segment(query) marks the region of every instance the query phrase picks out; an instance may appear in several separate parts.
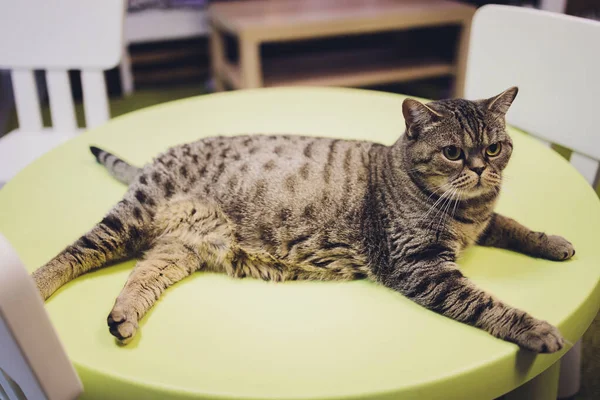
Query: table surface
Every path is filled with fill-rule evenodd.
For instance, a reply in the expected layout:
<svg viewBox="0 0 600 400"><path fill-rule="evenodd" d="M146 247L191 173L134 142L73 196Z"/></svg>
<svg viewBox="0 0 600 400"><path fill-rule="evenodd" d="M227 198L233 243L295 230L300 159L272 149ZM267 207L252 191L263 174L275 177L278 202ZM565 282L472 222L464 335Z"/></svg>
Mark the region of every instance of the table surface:
<svg viewBox="0 0 600 400"><path fill-rule="evenodd" d="M118 346L106 327L106 318L135 261L129 261L88 274L64 286L46 303L49 314L86 387L86 398L253 398L337 398L353 396L376 398L437 399L492 398L510 390L544 370L562 354L536 356L478 330L430 312L398 294L368 281L341 283L308 282L270 283L250 279L236 280L221 275L198 273L169 289L142 321L136 340L126 346ZM351 89L279 88L208 95L153 107L120 117L75 139L39 159L0 190L0 230L12 243L31 272L89 229L127 190L94 161L87 148L90 143L115 152L139 166L171 145L213 135L251 133L287 133L371 140L391 145L403 131L402 96ZM481 287L509 303L557 325L566 337L574 343L588 326L600 305L600 256L597 239L600 232L600 209L597 197L585 181L563 158L524 134L511 130L515 148L497 210L533 228L563 235L573 242L578 252L573 260L563 263L534 259L504 250L476 247L467 250L459 263L464 274Z"/></svg>

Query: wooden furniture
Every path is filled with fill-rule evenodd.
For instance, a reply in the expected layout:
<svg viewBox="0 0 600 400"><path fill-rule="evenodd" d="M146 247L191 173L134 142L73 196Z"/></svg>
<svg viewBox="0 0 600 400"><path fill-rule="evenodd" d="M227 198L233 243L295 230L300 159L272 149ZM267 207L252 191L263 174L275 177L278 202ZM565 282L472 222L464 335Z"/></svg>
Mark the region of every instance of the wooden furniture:
<svg viewBox="0 0 600 400"><path fill-rule="evenodd" d="M119 67L123 93L128 95L134 92L135 82L132 70L132 62L129 50L130 45L135 44L185 39L208 35L208 26L205 9L195 8L184 8L180 9L166 8L157 8L127 13L125 20L123 53L121 63Z"/></svg>
<svg viewBox="0 0 600 400"><path fill-rule="evenodd" d="M44 304L34 283L12 247L0 233L0 398L10 400L38 399L43 400L75 400L83 391L82 385L69 360L44 308Z"/></svg>
<svg viewBox="0 0 600 400"><path fill-rule="evenodd" d="M90 399L415 399L494 399L528 381L518 392L527 400L551 399L557 383L557 361L564 353L534 355L470 326L443 317L374 282L290 282L278 284L251 279L236 280L220 274L196 273L166 291L142 322L136 338L126 346L118 345L108 331L105 319L136 261L131 260L93 271L65 285L48 300L45 307L80 376ZM0 230L9 239L31 273L103 218L108 209L121 200L126 188L110 176L88 151L90 143L114 152L136 165L142 165L170 146L220 134L287 133L373 141L389 145L396 141L403 131L402 104L404 96L356 89L295 87L230 92L196 97L133 112L77 137L32 164L0 190ZM531 136L510 128L515 150L505 173L507 177L497 210L534 229L565 236L574 243L578 254L565 263L532 258L505 250L476 246L465 251L460 260L460 271L480 287L512 305L556 325L568 341L576 342L592 321L600 303L598 236L600 232L600 205L595 194L574 168Z"/></svg>
<svg viewBox="0 0 600 400"><path fill-rule="evenodd" d="M471 17L475 11L474 7L461 3L443 0L373 0L369 1L353 0L342 1L330 0L281 0L275 1L262 0L258 1L226 2L213 4L208 8L211 27L213 77L218 91L226 84L234 88L248 88L297 85L328 86L363 86L399 82L408 80L451 75L455 76L455 94L461 95L464 82L464 75ZM266 43L283 42L338 36L360 35L427 27L438 27L448 25L461 26L454 61L421 58L411 59L410 55L400 54L393 48L344 52L340 54L322 54L311 57L293 57L269 63L261 58L261 45ZM236 66L228 60L225 53L224 38L229 33L239 40L239 62Z"/></svg>
<svg viewBox="0 0 600 400"><path fill-rule="evenodd" d="M77 135L78 131L67 70L80 69L81 74L86 122L88 129L101 124L109 119L109 109L103 70L110 69L118 64L121 57L124 8L123 0L111 0L89 3L76 0L62 0L60 7L43 0L34 0L25 2L0 2L0 68L11 70L13 89L20 128L0 138L0 183L7 181L29 163L49 150ZM33 70L45 70L46 79L52 117L52 129L43 129L37 88Z"/></svg>

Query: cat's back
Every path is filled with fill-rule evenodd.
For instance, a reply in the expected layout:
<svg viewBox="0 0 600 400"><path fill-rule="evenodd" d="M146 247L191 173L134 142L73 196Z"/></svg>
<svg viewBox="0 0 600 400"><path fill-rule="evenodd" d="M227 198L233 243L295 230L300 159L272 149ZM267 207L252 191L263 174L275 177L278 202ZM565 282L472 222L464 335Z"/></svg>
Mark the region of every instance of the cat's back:
<svg viewBox="0 0 600 400"><path fill-rule="evenodd" d="M237 222L271 219L301 218L304 223L327 220L358 209L367 189L370 142L288 135L247 135L249 136L212 137L175 147L160 155L147 169L146 174L164 176L159 184L173 186L172 191L167 187L163 192L184 192L219 203L230 217Z"/></svg>
<svg viewBox="0 0 600 400"><path fill-rule="evenodd" d="M162 192L183 192L199 200L218 204L233 225L237 242L247 250L265 249L273 256L295 262L301 254L310 254L317 249L330 249L343 264L343 259L353 259L360 251L360 214L368 187L369 151L372 144L368 142L294 136L255 136L214 137L175 147L158 157L143 173L148 176L158 174L163 186L168 185Z"/></svg>

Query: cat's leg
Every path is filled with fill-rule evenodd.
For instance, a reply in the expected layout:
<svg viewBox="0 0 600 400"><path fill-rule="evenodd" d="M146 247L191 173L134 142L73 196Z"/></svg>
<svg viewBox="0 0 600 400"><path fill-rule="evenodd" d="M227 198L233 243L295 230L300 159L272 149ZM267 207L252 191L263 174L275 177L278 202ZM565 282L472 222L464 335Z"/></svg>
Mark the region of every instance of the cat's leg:
<svg viewBox="0 0 600 400"><path fill-rule="evenodd" d="M142 260L138 261L121 292L117 298L114 306L107 319L110 333L121 341L126 342L133 338L138 328L138 322L154 304L166 288L188 276L200 268L201 260L196 250L179 241L170 242L166 240L162 240L147 252Z"/></svg>
<svg viewBox="0 0 600 400"><path fill-rule="evenodd" d="M505 304L472 284L457 268L455 263L444 257L426 256L426 259L417 260L416 257L399 263L393 272L386 276L380 277L380 281L386 286L398 291L417 303L429 309L456 320L480 328L501 339L515 343L523 348L542 353L556 352L563 347L563 339L558 329L544 321L536 319L524 312Z"/></svg>
<svg viewBox="0 0 600 400"><path fill-rule="evenodd" d="M121 292L117 298L107 320L111 334L125 343L132 339L138 328L138 322L154 304L167 288L198 270L227 271L231 269L233 257L232 246L232 232L228 222L218 207L195 200L174 200L156 213L155 228L162 232L134 268Z"/></svg>
<svg viewBox="0 0 600 400"><path fill-rule="evenodd" d="M498 214L494 213L491 218L488 226L484 232L478 240L478 244L485 246L504 248L530 255L535 257L539 257L554 260L566 260L570 258L575 254L575 250L572 244L561 236L547 235L542 232L534 232L514 220Z"/></svg>
<svg viewBox="0 0 600 400"><path fill-rule="evenodd" d="M111 262L131 257L144 249L151 238L150 226L156 207L156 203L151 197L140 190L130 190L123 200L116 205L98 224L46 264L35 271L32 276L43 298L47 299L59 288L68 282L93 269L99 268Z"/></svg>

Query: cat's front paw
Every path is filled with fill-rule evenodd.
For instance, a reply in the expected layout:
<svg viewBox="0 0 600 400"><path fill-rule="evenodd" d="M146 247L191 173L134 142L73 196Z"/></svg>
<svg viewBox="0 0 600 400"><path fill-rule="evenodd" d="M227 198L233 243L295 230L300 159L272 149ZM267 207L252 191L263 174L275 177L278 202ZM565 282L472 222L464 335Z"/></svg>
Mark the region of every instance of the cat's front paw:
<svg viewBox="0 0 600 400"><path fill-rule="evenodd" d="M543 233L539 233L539 239L538 252L540 257L556 261L563 261L569 259L575 255L575 249L571 243L563 237L555 235L547 235Z"/></svg>
<svg viewBox="0 0 600 400"><path fill-rule="evenodd" d="M532 320L534 321L529 328L519 332L519 334L512 340L521 347L537 353L553 353L562 349L564 344L564 340L558 329L552 325L544 321L536 320Z"/></svg>
<svg viewBox="0 0 600 400"><path fill-rule="evenodd" d="M130 310L118 304L117 303L107 318L110 333L123 344L127 344L132 340L136 333L138 328L137 314L134 310Z"/></svg>

